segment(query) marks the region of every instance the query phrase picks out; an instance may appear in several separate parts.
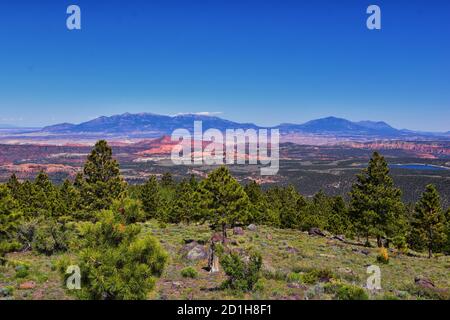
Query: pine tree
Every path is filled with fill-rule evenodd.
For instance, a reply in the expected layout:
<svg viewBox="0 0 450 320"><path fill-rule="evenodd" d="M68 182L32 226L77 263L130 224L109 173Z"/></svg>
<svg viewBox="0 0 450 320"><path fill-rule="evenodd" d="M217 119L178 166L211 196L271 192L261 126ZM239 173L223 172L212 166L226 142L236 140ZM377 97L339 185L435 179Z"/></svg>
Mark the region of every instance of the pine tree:
<svg viewBox="0 0 450 320"><path fill-rule="evenodd" d="M227 236L226 232L227 224L232 226L239 222L246 221L250 208L250 203L247 195L242 187L234 177L230 173L227 167L223 166L209 173L208 177L201 182L200 187L202 198L202 206L206 209L206 213L213 228L222 230L223 240L224 242Z"/></svg>
<svg viewBox="0 0 450 320"><path fill-rule="evenodd" d="M47 174L43 172L40 172L35 179L34 184L34 188L33 207L39 215L48 217L54 215L58 215L59 203L59 196L58 192L56 188L50 180Z"/></svg>
<svg viewBox="0 0 450 320"><path fill-rule="evenodd" d="M400 235L404 235L405 219L404 215L405 209L401 199L401 191L394 186L393 180L389 175L389 170L388 165L384 158L379 153L375 152L369 162L368 168L364 169L357 177L357 182L353 185L350 193L351 201L351 208L350 213L354 224L359 234L364 236L368 245L369 236L377 236L377 246L382 247L382 237L390 238Z"/></svg>
<svg viewBox="0 0 450 320"><path fill-rule="evenodd" d="M36 217L38 216L36 207L35 202L36 204L36 193L34 184L27 180L21 184L18 202L22 212L26 218Z"/></svg>
<svg viewBox="0 0 450 320"><path fill-rule="evenodd" d="M80 213L81 209L80 205L82 201L80 192L76 187L75 189L74 185L66 178L60 188L60 201L61 199L60 208L61 214L66 216L69 218L81 218Z"/></svg>
<svg viewBox="0 0 450 320"><path fill-rule="evenodd" d="M163 174L161 180L161 187L164 188L173 188L175 185L175 181L174 181L171 173L167 172Z"/></svg>
<svg viewBox="0 0 450 320"><path fill-rule="evenodd" d="M445 217L446 223L446 229L447 241L444 248L444 252L448 255L450 255L450 206L446 211Z"/></svg>
<svg viewBox="0 0 450 320"><path fill-rule="evenodd" d="M446 232L445 217L442 211L440 203L440 196L434 185L429 184L419 200L416 204L412 232L416 234L418 238L424 242L428 250L428 257L431 258L434 249L439 250L445 242L447 237Z"/></svg>
<svg viewBox="0 0 450 320"><path fill-rule="evenodd" d="M306 203L304 198L297 192L294 186L290 185L286 188L282 188L279 193L280 199L281 208L279 209L280 215L280 228L300 228L302 223L301 211Z"/></svg>
<svg viewBox="0 0 450 320"><path fill-rule="evenodd" d="M15 173L13 173L9 179L7 183L7 187L8 187L14 199L16 199L16 200L20 198L20 195L21 183L19 182Z"/></svg>
<svg viewBox="0 0 450 320"><path fill-rule="evenodd" d="M351 235L352 233L351 227L348 215L348 209L344 200L341 196L337 196L330 199L331 205L331 211L327 218L327 225L326 229L331 232L338 235L344 234L347 235Z"/></svg>
<svg viewBox="0 0 450 320"><path fill-rule="evenodd" d="M259 184L252 180L252 181L244 186L244 190L249 198L251 206L249 217L247 223L264 223L269 222L268 213L268 206L267 199Z"/></svg>
<svg viewBox="0 0 450 320"><path fill-rule="evenodd" d="M195 184L192 184L191 181L182 181L177 185L176 192L176 197L174 197L173 213L172 222L178 222L182 221L188 224L191 222L201 220L200 195L197 189L194 189Z"/></svg>
<svg viewBox="0 0 450 320"><path fill-rule="evenodd" d="M22 217L22 213L18 209L18 205L12 196L7 186L3 185L0 185L0 264L3 264L4 260L4 255L10 251L18 248L19 244L15 240L16 232L19 225Z"/></svg>
<svg viewBox="0 0 450 320"><path fill-rule="evenodd" d="M161 200L160 189L156 177L152 175L142 187L140 192L139 197L142 203L143 209L146 214L147 218L156 218L158 215L158 211L160 206Z"/></svg>
<svg viewBox="0 0 450 320"><path fill-rule="evenodd" d="M60 270L64 273L67 265L75 264L80 267L82 288L75 293L81 298L101 300L129 300L146 299L149 292L154 288L156 280L162 273L167 261L167 254L156 239L149 235L141 235L141 227L136 224L127 224L127 216L111 210L104 210L99 213L95 223L89 222L80 226L80 245L81 249L77 254L75 261L66 261Z"/></svg>
<svg viewBox="0 0 450 320"><path fill-rule="evenodd" d="M126 188L126 184L120 175L119 163L112 157L112 150L105 140L100 140L95 145L91 153L88 157L84 167L84 176L86 184L84 186L83 197L90 210L99 210L109 208L113 199L119 199L125 195Z"/></svg>

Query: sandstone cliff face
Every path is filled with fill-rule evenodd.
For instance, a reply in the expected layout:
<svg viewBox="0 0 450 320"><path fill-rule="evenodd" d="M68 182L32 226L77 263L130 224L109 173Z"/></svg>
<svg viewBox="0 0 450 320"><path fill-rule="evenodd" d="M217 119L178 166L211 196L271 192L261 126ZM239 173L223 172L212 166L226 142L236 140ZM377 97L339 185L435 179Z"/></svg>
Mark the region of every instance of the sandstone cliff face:
<svg viewBox="0 0 450 320"><path fill-rule="evenodd" d="M419 142L397 141L377 141L379 142L361 143L350 143L350 142L343 144L349 147L360 149L383 150L402 150L411 151L415 155L422 158L433 158L441 156L450 156L450 143L445 142L439 143L429 142Z"/></svg>

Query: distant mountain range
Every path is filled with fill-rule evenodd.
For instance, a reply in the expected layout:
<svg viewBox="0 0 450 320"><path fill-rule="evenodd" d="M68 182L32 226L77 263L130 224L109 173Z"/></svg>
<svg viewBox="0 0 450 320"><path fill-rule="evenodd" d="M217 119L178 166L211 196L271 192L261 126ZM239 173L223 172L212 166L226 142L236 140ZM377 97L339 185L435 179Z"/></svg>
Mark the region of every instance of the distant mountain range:
<svg viewBox="0 0 450 320"><path fill-rule="evenodd" d="M62 135L103 134L118 136L143 136L154 137L171 134L175 129L182 128L192 131L194 121L202 121L203 130L214 128L224 131L228 129L258 129L262 127L252 123L240 123L226 120L216 116L189 114L171 116L148 113L141 113L135 114L125 113L120 115L104 116L79 124L63 123L42 128L39 132ZM326 135L340 137L362 136L383 138L399 138L423 136L430 137L449 136L449 133L431 133L397 129L382 121L365 121L353 122L345 119L334 117L327 117L300 124L284 123L274 127L280 130L280 134L297 134Z"/></svg>

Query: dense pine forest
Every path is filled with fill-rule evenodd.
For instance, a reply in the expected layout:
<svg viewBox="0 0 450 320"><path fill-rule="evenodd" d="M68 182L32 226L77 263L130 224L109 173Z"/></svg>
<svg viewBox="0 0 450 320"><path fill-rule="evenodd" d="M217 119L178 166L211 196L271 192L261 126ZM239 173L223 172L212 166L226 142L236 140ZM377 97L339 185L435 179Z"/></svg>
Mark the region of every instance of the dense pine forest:
<svg viewBox="0 0 450 320"><path fill-rule="evenodd" d="M73 181L67 180L61 185L54 185L43 171L32 181L19 181L14 174L6 184L0 185L0 265L9 265L9 253L33 251L37 254L49 256L56 254L60 256L56 268L60 271L62 287L69 276L66 272L68 266L80 266L82 287L74 293L75 297L86 299L145 299L154 288L157 280L171 262L167 251L156 236L141 231L145 222L154 221L163 229L168 225L201 226L210 229L208 267L210 272L220 268L226 274L221 288L238 292L253 292L261 285L264 253L251 247L241 253L230 249L230 233L235 234L246 228L266 228L296 230L313 234L334 236L344 242L378 250L377 260L381 263L389 263L389 254L394 250L398 254L431 258L450 254L450 208L442 208L439 194L433 185L427 185L418 203L402 203L402 191L394 185L387 163L381 154L374 152L367 166L357 177L347 200L339 196L329 196L321 191L311 197L305 197L292 186L263 189L254 181L243 186L233 177L225 166L219 167L200 180L192 176L176 182L168 172L160 177L150 176L144 185L128 185L120 175L119 165L106 141L98 141L88 157L82 171ZM365 298L365 291L360 288L331 283L343 298ZM306 283L312 278L333 278L327 270L301 273L302 281ZM183 269L184 276L195 278L197 270L189 267Z"/></svg>

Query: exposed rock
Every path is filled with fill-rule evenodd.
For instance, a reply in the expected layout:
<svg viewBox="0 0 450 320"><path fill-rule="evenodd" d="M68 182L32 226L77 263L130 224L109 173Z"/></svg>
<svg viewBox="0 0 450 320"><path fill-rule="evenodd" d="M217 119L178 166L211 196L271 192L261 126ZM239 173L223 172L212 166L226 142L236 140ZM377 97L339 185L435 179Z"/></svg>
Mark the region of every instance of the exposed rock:
<svg viewBox="0 0 450 320"><path fill-rule="evenodd" d="M311 227L308 233L310 235L316 236L320 236L324 237L326 236L324 232L322 232L319 228L313 227L312 229Z"/></svg>
<svg viewBox="0 0 450 320"><path fill-rule="evenodd" d="M338 267L338 272L343 273L341 274L346 274L354 276L355 274L355 272L351 269L347 267L340 267L339 269Z"/></svg>
<svg viewBox="0 0 450 320"><path fill-rule="evenodd" d="M212 237L211 238L211 242L215 243L222 242L223 242L223 237L222 233L214 233Z"/></svg>
<svg viewBox="0 0 450 320"><path fill-rule="evenodd" d="M0 288L0 297L9 297L11 294L11 290L7 288Z"/></svg>
<svg viewBox="0 0 450 320"><path fill-rule="evenodd" d="M287 284L287 287L290 288L301 289L306 290L307 288L308 287L304 285L297 282L291 282Z"/></svg>
<svg viewBox="0 0 450 320"><path fill-rule="evenodd" d="M27 281L19 285L19 289L23 290L27 290L34 289L36 287L36 283L33 281Z"/></svg>
<svg viewBox="0 0 450 320"><path fill-rule="evenodd" d="M233 234L236 235L244 235L244 230L240 227L234 227L233 230Z"/></svg>
<svg viewBox="0 0 450 320"><path fill-rule="evenodd" d="M199 245L196 241L191 241L193 242L190 242L186 244L181 248L180 253L183 255L185 255L195 247Z"/></svg>
<svg viewBox="0 0 450 320"><path fill-rule="evenodd" d="M298 249L294 247L288 246L287 248L286 246L286 251L289 253L294 254L299 252L299 250Z"/></svg>
<svg viewBox="0 0 450 320"><path fill-rule="evenodd" d="M435 288L435 284L429 279L424 277L418 276L416 276L414 280L416 285L417 285L424 288Z"/></svg>
<svg viewBox="0 0 450 320"><path fill-rule="evenodd" d="M365 255L369 255L370 254L370 250L366 249L364 249L352 248L352 251L356 253L360 253Z"/></svg>
<svg viewBox="0 0 450 320"><path fill-rule="evenodd" d="M262 267L262 271L268 273L270 273L271 274L276 272L276 269L271 265L265 261L263 261Z"/></svg>
<svg viewBox="0 0 450 320"><path fill-rule="evenodd" d="M253 231L257 231L257 226L254 224L250 224L247 228L248 230Z"/></svg>
<svg viewBox="0 0 450 320"><path fill-rule="evenodd" d="M346 241L345 240L345 239L344 235L336 235L332 238L338 240L342 242Z"/></svg>
<svg viewBox="0 0 450 320"><path fill-rule="evenodd" d="M178 289L183 287L183 286L182 282L176 281L175 281L171 283L172 288L174 289Z"/></svg>
<svg viewBox="0 0 450 320"><path fill-rule="evenodd" d="M204 246L198 245L197 245L194 247L187 253L186 258L189 260L198 260L207 259L208 257L208 253Z"/></svg>
<svg viewBox="0 0 450 320"><path fill-rule="evenodd" d="M325 254L319 254L319 256L328 258L333 259L337 257L335 255Z"/></svg>

